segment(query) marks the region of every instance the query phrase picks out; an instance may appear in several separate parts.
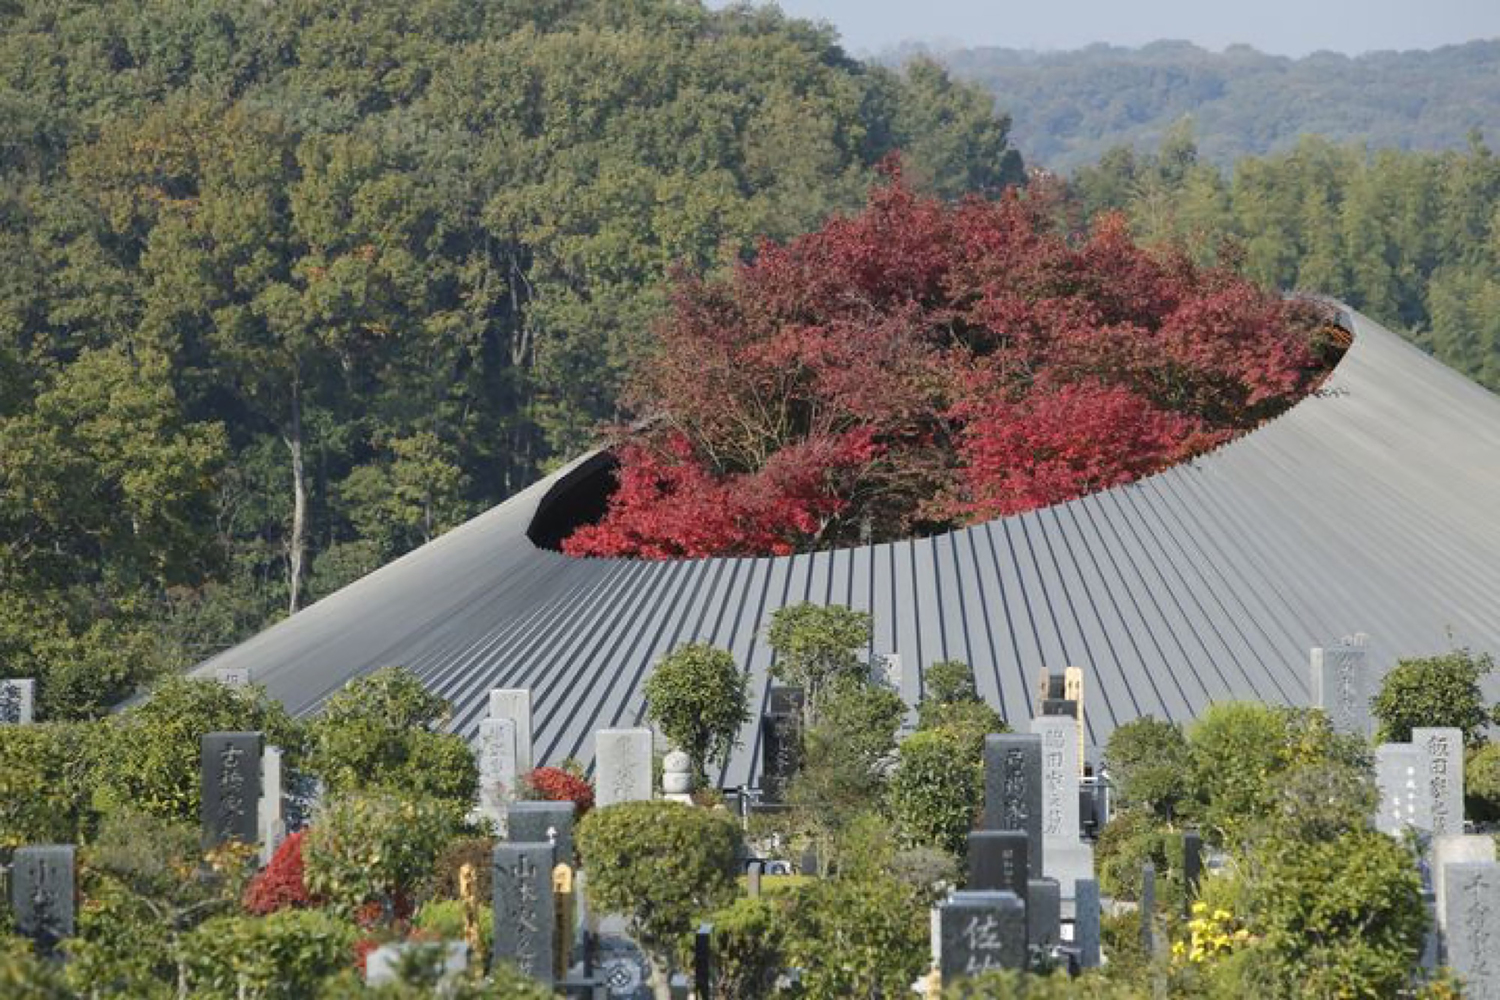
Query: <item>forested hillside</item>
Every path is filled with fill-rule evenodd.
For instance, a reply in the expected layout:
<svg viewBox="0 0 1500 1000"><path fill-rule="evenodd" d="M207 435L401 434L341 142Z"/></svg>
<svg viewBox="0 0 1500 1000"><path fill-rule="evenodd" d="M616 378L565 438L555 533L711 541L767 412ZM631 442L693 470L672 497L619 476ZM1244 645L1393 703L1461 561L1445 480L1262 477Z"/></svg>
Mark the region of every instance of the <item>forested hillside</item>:
<svg viewBox="0 0 1500 1000"><path fill-rule="evenodd" d="M1500 393L1500 162L1476 132L1465 151L1436 153L1364 150L1307 137L1288 153L1241 160L1230 173L1199 161L1191 134L1179 128L1155 154L1138 155L1127 148L1114 149L1095 166L1078 170L1070 186L1079 220L1107 209L1125 209L1138 236L1148 241L1185 244L1200 262L1216 260L1241 266L1250 277L1285 290L1297 289L1335 296L1409 336L1451 366Z"/></svg>
<svg viewBox="0 0 1500 1000"><path fill-rule="evenodd" d="M900 147L912 183L942 195L996 190L1021 172L989 100L922 62L902 74L848 60L827 31L762 10L713 11L666 0L106 0L85 4L21 0L0 7L0 676L38 676L42 713L55 717L93 713L152 672L189 661L334 588L510 494L612 417L619 378L662 303L658 280L677 262L699 270L750 251L756 236L788 237L862 201L877 162Z"/></svg>
<svg viewBox="0 0 1500 1000"><path fill-rule="evenodd" d="M1304 134L1317 134L1338 143L1363 142L1373 147L1433 150L1460 148L1468 130L1500 124L1500 39L1424 51L1378 52L1352 58L1324 51L1299 59L1268 55L1242 45L1215 54L1185 42L1159 42L1137 49L1097 45L1078 51L1046 53L990 48L962 49L941 53L941 60L958 76L985 86L1014 119L1013 140L1032 163L1065 172L1094 161L1115 144L1154 149L1174 123L1191 116L1204 160L1227 167L1243 156L1287 151Z"/></svg>

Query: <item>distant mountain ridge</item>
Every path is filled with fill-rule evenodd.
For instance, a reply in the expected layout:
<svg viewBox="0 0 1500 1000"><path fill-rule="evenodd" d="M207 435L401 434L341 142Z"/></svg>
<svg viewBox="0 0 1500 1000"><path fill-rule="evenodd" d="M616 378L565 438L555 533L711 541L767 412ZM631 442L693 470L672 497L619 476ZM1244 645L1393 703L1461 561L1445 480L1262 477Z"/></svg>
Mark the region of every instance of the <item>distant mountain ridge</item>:
<svg viewBox="0 0 1500 1000"><path fill-rule="evenodd" d="M1362 142L1374 147L1432 150L1462 148L1471 129L1500 135L1500 38L1422 51L1381 51L1353 57L1325 51L1298 58L1269 55L1240 44L1216 53L1182 41L1159 41L1137 49L1098 44L1081 50L1054 53L989 47L941 50L909 45L882 56L883 62L900 63L928 54L963 79L977 83L996 96L998 109L1013 116L1012 140L1030 164L1065 172L1094 161L1110 147L1123 144L1154 150L1171 125L1191 116L1200 157L1223 166L1241 157L1289 150L1301 134L1319 134L1337 143Z"/></svg>

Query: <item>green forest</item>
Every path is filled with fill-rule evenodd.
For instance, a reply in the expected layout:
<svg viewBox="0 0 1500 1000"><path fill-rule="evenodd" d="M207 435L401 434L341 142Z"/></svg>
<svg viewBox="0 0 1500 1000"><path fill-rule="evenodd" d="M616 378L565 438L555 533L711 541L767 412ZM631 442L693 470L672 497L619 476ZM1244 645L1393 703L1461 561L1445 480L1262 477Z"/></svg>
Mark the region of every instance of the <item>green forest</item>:
<svg viewBox="0 0 1500 1000"><path fill-rule="evenodd" d="M998 100L927 59L894 69L850 59L831 30L748 5L718 11L674 0L12 0L0 9L0 676L38 677L40 718L93 717L155 675L195 663L495 504L584 447L613 419L627 372L646 357L673 271L712 272L859 207L893 152L912 190L950 200L1027 182L1021 163L1052 156L1035 131L1018 153L1008 113L1025 109L1019 93ZM1306 140L1292 149L1219 167L1210 132L1171 131L1148 153L1115 148L1057 185L1061 226L1080 234L1097 210L1123 209L1140 238L1187 245L1202 262L1237 264L1265 284L1339 295L1496 389L1500 382L1500 167L1476 132L1487 91L1422 68L1469 102L1442 119L1368 136L1380 144L1455 147L1443 152L1405 152ZM1481 44L1431 56L1454 67L1495 56Z"/></svg>
<svg viewBox="0 0 1500 1000"><path fill-rule="evenodd" d="M0 5L0 639L6 675L38 677L44 718L95 714L153 673L192 663L499 501L590 441L662 300L659 281L673 265L707 269L861 204L879 162L899 148L914 182L935 193L994 192L1022 175L992 101L925 62L901 74L846 58L830 31L759 8L716 12L666 0L106 0L88 3L24 0Z"/></svg>
<svg viewBox="0 0 1500 1000"><path fill-rule="evenodd" d="M1363 143L1373 147L1436 151L1463 148L1467 130L1500 121L1500 42L1497 38L1427 51L1375 52L1352 57L1324 50L1299 59L1270 55L1241 44L1216 53L1182 41L1160 41L1136 49L1099 44L1075 51L1042 53L1000 48L956 49L938 55L957 77L985 86L1014 119L1013 139L1033 164L1067 172L1095 161L1116 144L1153 149L1184 116L1193 119L1204 159L1226 168L1242 157L1289 151L1304 134L1318 134L1336 143Z"/></svg>

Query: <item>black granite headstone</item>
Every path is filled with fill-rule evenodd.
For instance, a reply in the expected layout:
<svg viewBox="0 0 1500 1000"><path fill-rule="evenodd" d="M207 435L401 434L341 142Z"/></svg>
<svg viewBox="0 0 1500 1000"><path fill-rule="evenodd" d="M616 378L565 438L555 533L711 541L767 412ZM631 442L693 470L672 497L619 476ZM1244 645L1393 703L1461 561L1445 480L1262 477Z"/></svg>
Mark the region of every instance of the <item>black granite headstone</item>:
<svg viewBox="0 0 1500 1000"><path fill-rule="evenodd" d="M702 923L696 932L694 946L694 987L697 998L711 998L713 994L712 955L712 941L713 925L709 923Z"/></svg>
<svg viewBox="0 0 1500 1000"><path fill-rule="evenodd" d="M1094 968L1101 964L1101 916L1099 883L1093 879L1077 879L1074 884L1074 922L1073 943L1079 954L1081 967Z"/></svg>
<svg viewBox="0 0 1500 1000"><path fill-rule="evenodd" d="M262 792L262 763L263 735L258 732L219 732L205 734L201 739L201 825L204 844L211 847L233 840L253 845L259 842L259 804Z"/></svg>
<svg viewBox="0 0 1500 1000"><path fill-rule="evenodd" d="M1029 880L1026 906L1027 942L1032 955L1047 956L1060 942L1061 912L1060 885L1056 879L1045 878L1035 879Z"/></svg>
<svg viewBox="0 0 1500 1000"><path fill-rule="evenodd" d="M1141 943L1146 956L1154 955L1154 927L1156 875L1154 864L1147 862L1142 869L1142 885L1139 904Z"/></svg>
<svg viewBox="0 0 1500 1000"><path fill-rule="evenodd" d="M574 865L573 827L576 807L573 802L539 801L520 801L507 804L507 840L514 843L546 843L555 839L556 849L554 863Z"/></svg>
<svg viewBox="0 0 1500 1000"><path fill-rule="evenodd" d="M502 843L495 845L493 862L494 960L511 962L524 974L550 985L553 981L555 917L552 884L552 846L545 841L538 843Z"/></svg>
<svg viewBox="0 0 1500 1000"><path fill-rule="evenodd" d="M1042 753L1041 736L1036 734L990 734L985 739L985 795L984 828L998 830L1019 830L1028 833L1029 871L1034 875L1043 871L1042 840Z"/></svg>
<svg viewBox="0 0 1500 1000"><path fill-rule="evenodd" d="M1186 903L1190 907L1191 901L1197 897L1201 878L1202 862L1202 837L1196 829L1190 829L1184 832L1183 841L1183 850L1184 854L1183 869Z"/></svg>
<svg viewBox="0 0 1500 1000"><path fill-rule="evenodd" d="M960 978L976 975L991 969L1024 969L1026 962L1026 925L1025 906L1014 894L1006 892L965 892L954 893L939 906L939 969L945 987Z"/></svg>
<svg viewBox="0 0 1500 1000"><path fill-rule="evenodd" d="M73 936L75 920L75 849L73 845L39 845L17 848L13 854L10 887L11 904L17 933L34 941L40 950L51 952L62 939Z"/></svg>
<svg viewBox="0 0 1500 1000"><path fill-rule="evenodd" d="M800 688L773 685L768 693L767 710L761 721L762 735L762 764L760 782L763 802L776 803L781 801L788 783L800 767L802 750L801 737L804 694Z"/></svg>
<svg viewBox="0 0 1500 1000"><path fill-rule="evenodd" d="M971 891L1009 891L1025 902L1029 872L1029 853L1028 836L1024 831L1010 830L978 830L968 835L968 854L969 876L966 888Z"/></svg>

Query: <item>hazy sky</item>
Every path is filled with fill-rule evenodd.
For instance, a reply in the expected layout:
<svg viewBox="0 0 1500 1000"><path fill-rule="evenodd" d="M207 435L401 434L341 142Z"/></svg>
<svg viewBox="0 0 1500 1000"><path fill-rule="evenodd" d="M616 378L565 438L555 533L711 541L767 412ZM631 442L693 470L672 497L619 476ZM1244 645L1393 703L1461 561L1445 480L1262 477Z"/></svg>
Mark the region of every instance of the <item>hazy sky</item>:
<svg viewBox="0 0 1500 1000"><path fill-rule="evenodd" d="M1351 54L1382 49L1428 48L1480 38L1500 38L1500 0L1255 0L1230 3L1225 0L780 0L779 6L789 14L833 23L851 52L874 53L907 40L1054 50L1076 48L1098 41L1134 46L1158 39L1184 39L1215 50L1234 43L1246 43L1267 52L1297 56L1324 48ZM726 0L710 0L712 6L723 6Z"/></svg>

